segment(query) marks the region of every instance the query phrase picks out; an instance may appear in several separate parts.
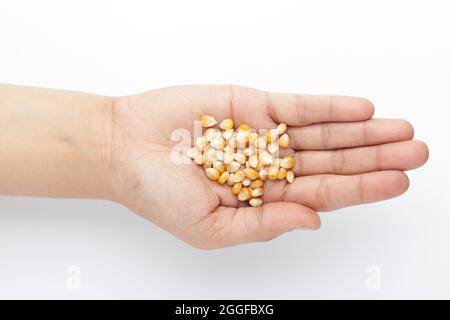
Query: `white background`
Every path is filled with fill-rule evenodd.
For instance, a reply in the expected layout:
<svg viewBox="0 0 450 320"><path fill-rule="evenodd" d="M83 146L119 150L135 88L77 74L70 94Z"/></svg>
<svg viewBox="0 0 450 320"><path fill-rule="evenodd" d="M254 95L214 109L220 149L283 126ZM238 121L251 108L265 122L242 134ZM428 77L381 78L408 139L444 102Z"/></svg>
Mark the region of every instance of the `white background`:
<svg viewBox="0 0 450 320"><path fill-rule="evenodd" d="M78 90L108 95L129 94L169 85L199 83L233 83L280 91L359 95L371 99L377 108L376 117L405 117L414 124L417 138L425 140L430 148L430 160L424 168L409 173L411 188L404 196L387 202L350 208L322 215L323 225L319 232L292 232L268 243L254 244L207 252L193 249L118 205L101 201L0 197L0 298L426 298L450 298L450 275L449 148L450 12L447 1L221 1L33 1L1 0L0 5L0 82ZM81 271L81 288L69 291L67 267L77 265Z"/></svg>

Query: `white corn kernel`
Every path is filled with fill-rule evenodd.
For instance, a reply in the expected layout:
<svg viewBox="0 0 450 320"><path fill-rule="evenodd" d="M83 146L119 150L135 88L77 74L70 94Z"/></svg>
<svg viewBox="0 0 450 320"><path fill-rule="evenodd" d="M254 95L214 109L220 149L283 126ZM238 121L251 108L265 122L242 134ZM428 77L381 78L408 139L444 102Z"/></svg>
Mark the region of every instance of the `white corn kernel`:
<svg viewBox="0 0 450 320"><path fill-rule="evenodd" d="M293 183L294 179L294 174L292 170L289 170L286 175L286 179L289 183Z"/></svg>
<svg viewBox="0 0 450 320"><path fill-rule="evenodd" d="M234 158L234 156L233 152L224 152L223 158L223 162L226 164L231 164L233 162Z"/></svg>
<svg viewBox="0 0 450 320"><path fill-rule="evenodd" d="M219 127L224 130L232 129L234 125L233 120L231 119L225 119L220 123Z"/></svg>
<svg viewBox="0 0 450 320"><path fill-rule="evenodd" d="M230 173L234 173L240 169L241 165L241 164L236 161L232 161L231 163L226 166L228 172L229 171Z"/></svg>
<svg viewBox="0 0 450 320"><path fill-rule="evenodd" d="M242 181L242 185L243 185L247 187L251 185L252 180L251 180L248 178L244 178Z"/></svg>
<svg viewBox="0 0 450 320"><path fill-rule="evenodd" d="M248 162L250 166L251 167L255 168L257 167L259 162L258 157L257 155L253 155L249 157Z"/></svg>
<svg viewBox="0 0 450 320"><path fill-rule="evenodd" d="M259 155L259 159L261 164L265 166L265 165L269 165L273 164L273 159L271 155L266 151L262 151Z"/></svg>
<svg viewBox="0 0 450 320"><path fill-rule="evenodd" d="M224 163L220 161L214 161L212 164L213 168L217 169L221 174L226 170L226 167Z"/></svg>
<svg viewBox="0 0 450 320"><path fill-rule="evenodd" d="M208 141L205 136L204 138L202 135L202 137L198 137L196 140L196 144L195 142L197 148L202 151L206 148L208 144Z"/></svg>
<svg viewBox="0 0 450 320"><path fill-rule="evenodd" d="M269 144L267 149L271 154L276 153L279 149L278 143L274 142L273 142Z"/></svg>
<svg viewBox="0 0 450 320"><path fill-rule="evenodd" d="M214 162L216 159L216 150L212 148L208 149L204 152L205 156L205 161L210 162Z"/></svg>
<svg viewBox="0 0 450 320"><path fill-rule="evenodd" d="M187 153L187 156L192 159L194 159L196 154L198 153L198 150L195 148L190 148Z"/></svg>
<svg viewBox="0 0 450 320"><path fill-rule="evenodd" d="M216 149L223 149L225 146L225 140L221 137L215 137L210 143L211 146Z"/></svg>
<svg viewBox="0 0 450 320"><path fill-rule="evenodd" d="M256 197L254 198L262 196L264 192L264 190L261 186L261 188L257 188L252 190L252 197Z"/></svg>
<svg viewBox="0 0 450 320"><path fill-rule="evenodd" d="M252 198L251 200L250 198L249 204L253 207L260 207L262 204L262 199L260 198Z"/></svg>
<svg viewBox="0 0 450 320"><path fill-rule="evenodd" d="M245 164L246 160L246 157L244 153L238 152L237 154L236 152L234 159L241 164Z"/></svg>
<svg viewBox="0 0 450 320"><path fill-rule="evenodd" d="M234 173L233 182L235 183L242 182L242 181L245 177L245 173L241 170L239 170Z"/></svg>
<svg viewBox="0 0 450 320"><path fill-rule="evenodd" d="M222 135L224 139L228 141L229 140L233 137L234 131L233 129L229 129L224 131L223 131Z"/></svg>

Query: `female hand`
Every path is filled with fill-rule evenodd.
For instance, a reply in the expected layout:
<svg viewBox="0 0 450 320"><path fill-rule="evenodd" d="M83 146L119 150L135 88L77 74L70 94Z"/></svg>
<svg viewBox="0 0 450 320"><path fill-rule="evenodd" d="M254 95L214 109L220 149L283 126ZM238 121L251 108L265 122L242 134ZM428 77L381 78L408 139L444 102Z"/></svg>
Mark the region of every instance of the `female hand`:
<svg viewBox="0 0 450 320"><path fill-rule="evenodd" d="M329 211L349 206L388 199L400 195L408 189L409 181L404 171L416 168L424 164L428 157L428 150L424 142L413 140L413 128L407 121L396 119L372 119L374 107L367 99L342 96L320 96L273 93L237 86L184 86L160 89L141 94L114 99L112 106L113 134L110 163L118 185L117 200L142 216L196 247L206 249L228 246L248 242L269 240L285 232L300 228L315 229L320 227L319 211ZM171 139L171 133L180 128L189 129L193 137L193 122L204 114L209 114L220 120L231 117L236 124L245 123L256 129L274 128L280 121L287 124L292 147L289 151L295 155L296 163L294 170L297 176L291 185L281 181L267 181L265 185L264 206L255 208L240 205L228 186L215 183L207 178L202 168L193 164L177 164L172 161L171 152L178 142Z"/></svg>

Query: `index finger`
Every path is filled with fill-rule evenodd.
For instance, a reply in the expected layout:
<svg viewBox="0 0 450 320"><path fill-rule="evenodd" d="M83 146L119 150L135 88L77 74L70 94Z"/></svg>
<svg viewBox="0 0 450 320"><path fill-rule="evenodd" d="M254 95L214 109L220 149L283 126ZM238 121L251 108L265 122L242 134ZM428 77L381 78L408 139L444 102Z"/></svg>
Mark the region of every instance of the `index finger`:
<svg viewBox="0 0 450 320"><path fill-rule="evenodd" d="M356 97L332 95L313 95L297 94L273 93L267 92L266 97L267 110L270 116L277 123L283 122L291 126L304 126L309 124L325 122L348 122L368 120L374 115L374 106L370 101L364 98Z"/></svg>

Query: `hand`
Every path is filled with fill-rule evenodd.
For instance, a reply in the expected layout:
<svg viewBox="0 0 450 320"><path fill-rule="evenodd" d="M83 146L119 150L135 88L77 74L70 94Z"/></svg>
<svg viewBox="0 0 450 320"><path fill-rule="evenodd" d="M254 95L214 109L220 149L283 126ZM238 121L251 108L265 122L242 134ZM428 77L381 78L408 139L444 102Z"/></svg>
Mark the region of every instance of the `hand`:
<svg viewBox="0 0 450 320"><path fill-rule="evenodd" d="M320 219L316 211L328 211L353 205L378 201L398 196L407 190L409 183L404 171L422 166L428 158L428 149L423 142L413 140L413 128L407 121L392 119L372 119L374 108L370 102L361 98L338 96L315 96L292 94L269 93L249 88L233 86L186 86L161 89L137 95L115 99L113 106L114 137L111 163L119 182L119 201L142 216L196 247L207 249L227 246L248 242L269 240L285 232L299 228L316 229L320 227ZM178 128L193 130L193 122L204 114L212 114L218 121L231 117L236 124L245 123L256 129L274 128L280 122L287 123L296 162L295 172L297 177L292 185L281 181L267 181L265 185L264 206L257 208L242 206L226 185L220 185L208 179L202 168L193 164L176 165L171 159L171 151L178 142L171 140L171 133Z"/></svg>

